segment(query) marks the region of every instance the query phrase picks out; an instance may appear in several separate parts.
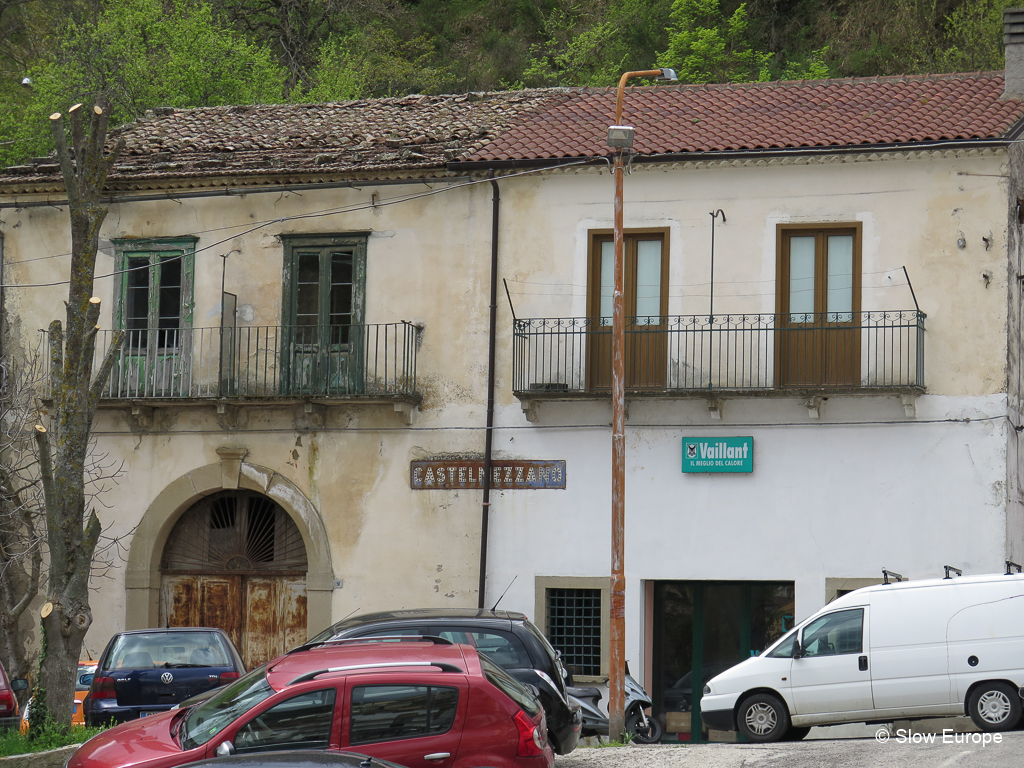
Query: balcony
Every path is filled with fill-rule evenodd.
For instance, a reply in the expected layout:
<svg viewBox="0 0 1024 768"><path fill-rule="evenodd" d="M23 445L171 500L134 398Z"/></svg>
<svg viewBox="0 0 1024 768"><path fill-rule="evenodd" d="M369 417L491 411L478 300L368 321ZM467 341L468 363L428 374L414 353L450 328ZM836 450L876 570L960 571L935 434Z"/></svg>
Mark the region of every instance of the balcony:
<svg viewBox="0 0 1024 768"><path fill-rule="evenodd" d="M626 392L633 396L715 396L726 394L862 393L871 391L911 395L924 391L924 314L917 310L835 313L701 315L627 318L625 332ZM514 320L513 390L521 400L566 399L609 395L611 382L611 318L544 318Z"/></svg>
<svg viewBox="0 0 1024 768"><path fill-rule="evenodd" d="M418 403L421 397L416 388L416 367L419 327L404 323L340 326L261 326L230 328L148 328L128 330L101 398L105 401L161 401L220 400L248 401L345 400ZM94 370L99 366L113 338L113 331L100 331L97 336ZM49 339L44 331L44 360L49 364Z"/></svg>

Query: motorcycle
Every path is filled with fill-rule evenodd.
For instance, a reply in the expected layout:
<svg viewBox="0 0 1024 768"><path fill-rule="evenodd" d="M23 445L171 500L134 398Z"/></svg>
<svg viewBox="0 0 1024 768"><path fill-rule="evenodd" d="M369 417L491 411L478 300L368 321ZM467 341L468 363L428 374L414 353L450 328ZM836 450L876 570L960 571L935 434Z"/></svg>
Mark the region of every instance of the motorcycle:
<svg viewBox="0 0 1024 768"><path fill-rule="evenodd" d="M625 731L633 735L633 740L639 743L648 744L659 743L663 730L661 723L652 715L648 715L645 710L652 706L652 701L641 685L630 676L627 664L625 680ZM591 687L566 687L570 704L579 703L582 716L582 736L609 735L609 721L598 705L603 695L599 689Z"/></svg>

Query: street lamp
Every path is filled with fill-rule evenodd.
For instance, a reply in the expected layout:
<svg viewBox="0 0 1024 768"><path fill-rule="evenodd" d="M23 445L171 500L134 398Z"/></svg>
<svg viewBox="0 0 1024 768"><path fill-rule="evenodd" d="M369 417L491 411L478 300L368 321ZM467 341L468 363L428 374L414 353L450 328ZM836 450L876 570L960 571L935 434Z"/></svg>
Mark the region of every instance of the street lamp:
<svg viewBox="0 0 1024 768"><path fill-rule="evenodd" d="M673 69L625 72L620 78L616 100L615 123L608 129L608 145L616 150L614 161L614 233L612 347L612 539L609 640L609 737L616 740L625 730L625 589L624 564L625 421L624 300L623 184L624 152L632 146L635 132L633 127L622 124L624 89L628 80L635 77L648 77L663 81L673 81L677 79Z"/></svg>

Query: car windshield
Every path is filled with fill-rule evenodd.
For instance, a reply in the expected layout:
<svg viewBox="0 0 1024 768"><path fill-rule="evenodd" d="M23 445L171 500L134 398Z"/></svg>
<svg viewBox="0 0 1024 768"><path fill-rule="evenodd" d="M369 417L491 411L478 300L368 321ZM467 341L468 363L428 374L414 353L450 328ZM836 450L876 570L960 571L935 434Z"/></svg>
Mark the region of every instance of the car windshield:
<svg viewBox="0 0 1024 768"><path fill-rule="evenodd" d="M232 663L220 635L209 631L188 632L152 632L125 634L117 638L103 662L103 670L130 669L218 666L233 667Z"/></svg>
<svg viewBox="0 0 1024 768"><path fill-rule="evenodd" d="M189 750L206 743L241 715L275 693L266 678L266 664L255 669L224 688L216 695L192 708L183 720L180 731L181 746L183 750Z"/></svg>
<svg viewBox="0 0 1024 768"><path fill-rule="evenodd" d="M484 675L487 680L502 691L532 717L537 715L541 710L541 706L531 691L502 668L484 655L480 653L479 658Z"/></svg>
<svg viewBox="0 0 1024 768"><path fill-rule="evenodd" d="M78 675L76 683L76 691L89 691L94 675L96 668L96 664L85 666L79 665Z"/></svg>

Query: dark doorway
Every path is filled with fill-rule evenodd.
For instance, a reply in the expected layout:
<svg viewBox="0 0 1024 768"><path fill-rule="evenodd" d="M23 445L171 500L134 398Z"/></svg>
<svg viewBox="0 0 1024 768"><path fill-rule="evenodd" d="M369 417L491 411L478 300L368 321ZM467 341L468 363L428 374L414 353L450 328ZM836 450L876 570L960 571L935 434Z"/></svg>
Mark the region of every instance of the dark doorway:
<svg viewBox="0 0 1024 768"><path fill-rule="evenodd" d="M695 742L717 739L718 734L709 734L701 721L699 703L702 690L708 680L746 658L757 655L794 625L794 586L792 582L750 582L662 581L654 585L653 691L654 713L664 725L666 737Z"/></svg>

